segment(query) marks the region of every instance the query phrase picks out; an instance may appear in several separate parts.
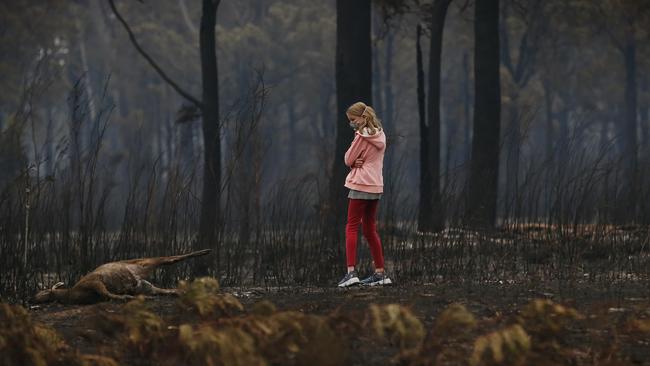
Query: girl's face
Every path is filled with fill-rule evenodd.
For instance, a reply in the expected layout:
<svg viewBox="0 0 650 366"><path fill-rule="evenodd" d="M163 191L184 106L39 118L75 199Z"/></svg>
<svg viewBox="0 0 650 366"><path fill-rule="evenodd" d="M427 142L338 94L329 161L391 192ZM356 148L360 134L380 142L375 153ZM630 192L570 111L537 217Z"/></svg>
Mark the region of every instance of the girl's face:
<svg viewBox="0 0 650 366"><path fill-rule="evenodd" d="M346 115L352 126L352 124L356 125L357 129L362 128L365 123L365 121L363 117L359 116L355 116L348 113L346 113Z"/></svg>

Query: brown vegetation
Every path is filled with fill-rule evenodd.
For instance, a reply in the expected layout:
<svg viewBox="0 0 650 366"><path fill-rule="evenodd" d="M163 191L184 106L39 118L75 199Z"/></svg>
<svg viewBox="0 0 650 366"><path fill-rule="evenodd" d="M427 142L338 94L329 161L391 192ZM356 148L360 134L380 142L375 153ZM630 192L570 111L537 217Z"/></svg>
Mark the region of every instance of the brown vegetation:
<svg viewBox="0 0 650 366"><path fill-rule="evenodd" d="M47 364L58 364L54 360L70 360L67 364L184 365L345 365L370 364L431 365L624 365L642 362L648 358L647 344L650 340L646 299L625 300L624 308L612 308L600 300L590 306L580 305L581 311L563 301L527 297L510 289L500 289L493 299L477 292L475 300L460 300L472 292L464 288L451 294L442 287L363 289L325 293L268 293L251 297L244 292L224 293L215 279L202 278L179 286L187 290L175 300L146 301L141 296L126 304L108 303L76 308L87 315L75 324L68 321L55 327L65 333L65 340L50 327L31 320L29 314L22 308L3 305L2 322L7 325L0 333L0 354L12 357L12 364L35 364L30 353L45 354ZM37 318L52 324L53 312L46 309ZM70 347L70 341L85 352L98 355L84 355ZM420 295L407 299L404 295L420 291ZM70 328L79 328L80 333L70 333ZM439 300L461 296L457 301ZM428 291L434 291L440 296L430 297ZM63 312L68 313L75 308L66 307Z"/></svg>

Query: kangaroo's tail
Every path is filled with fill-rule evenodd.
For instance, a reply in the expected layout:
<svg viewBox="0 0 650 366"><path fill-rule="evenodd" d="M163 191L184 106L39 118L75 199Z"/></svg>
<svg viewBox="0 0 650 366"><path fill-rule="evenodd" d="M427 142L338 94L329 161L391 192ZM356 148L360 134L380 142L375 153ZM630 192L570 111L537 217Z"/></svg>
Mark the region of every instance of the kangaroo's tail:
<svg viewBox="0 0 650 366"><path fill-rule="evenodd" d="M161 257L147 258L130 260L125 262L137 264L147 267L156 267L162 265L168 265L176 263L184 260L189 258L203 256L209 254L211 251L211 249L205 249L186 254L173 256Z"/></svg>
<svg viewBox="0 0 650 366"><path fill-rule="evenodd" d="M209 254L212 250L210 249L205 249L186 254L166 257L160 257L164 260L160 264L164 265L173 264L187 259L190 258L202 256Z"/></svg>

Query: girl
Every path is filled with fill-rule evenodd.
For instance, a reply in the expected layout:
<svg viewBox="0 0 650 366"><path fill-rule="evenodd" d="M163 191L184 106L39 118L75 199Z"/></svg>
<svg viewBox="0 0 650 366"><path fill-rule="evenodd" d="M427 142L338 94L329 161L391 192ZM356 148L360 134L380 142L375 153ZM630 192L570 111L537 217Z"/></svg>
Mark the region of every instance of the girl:
<svg viewBox="0 0 650 366"><path fill-rule="evenodd" d="M384 260L381 242L376 230L376 220L378 203L383 191L383 178L382 174L384 154L386 147L386 139L380 121L377 117L373 108L361 102L357 102L347 109L346 115L350 122L350 126L355 130L355 137L345 155L345 164L352 169L346 178L345 187L350 189L349 195L348 218L346 229L346 247L347 273L338 284L340 288L360 283L368 285L380 285L392 283L384 271ZM360 281L355 269L356 259L356 248L359 223L362 223L363 233L369 244L375 269L374 273L365 279Z"/></svg>

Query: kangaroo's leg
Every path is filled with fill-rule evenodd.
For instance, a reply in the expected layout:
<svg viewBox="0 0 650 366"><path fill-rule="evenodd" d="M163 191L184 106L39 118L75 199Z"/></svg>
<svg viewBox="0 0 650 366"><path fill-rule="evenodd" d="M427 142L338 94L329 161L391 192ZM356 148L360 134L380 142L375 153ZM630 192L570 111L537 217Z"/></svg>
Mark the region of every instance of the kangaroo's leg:
<svg viewBox="0 0 650 366"><path fill-rule="evenodd" d="M138 294L149 295L179 295L178 290L174 289L165 289L159 288L155 286L149 282L145 280L140 280L136 289Z"/></svg>
<svg viewBox="0 0 650 366"><path fill-rule="evenodd" d="M86 286L93 288L102 298L109 300L114 300L125 301L130 300L135 298L134 296L125 294L115 294L110 292L106 287L103 282L99 281L93 281Z"/></svg>

